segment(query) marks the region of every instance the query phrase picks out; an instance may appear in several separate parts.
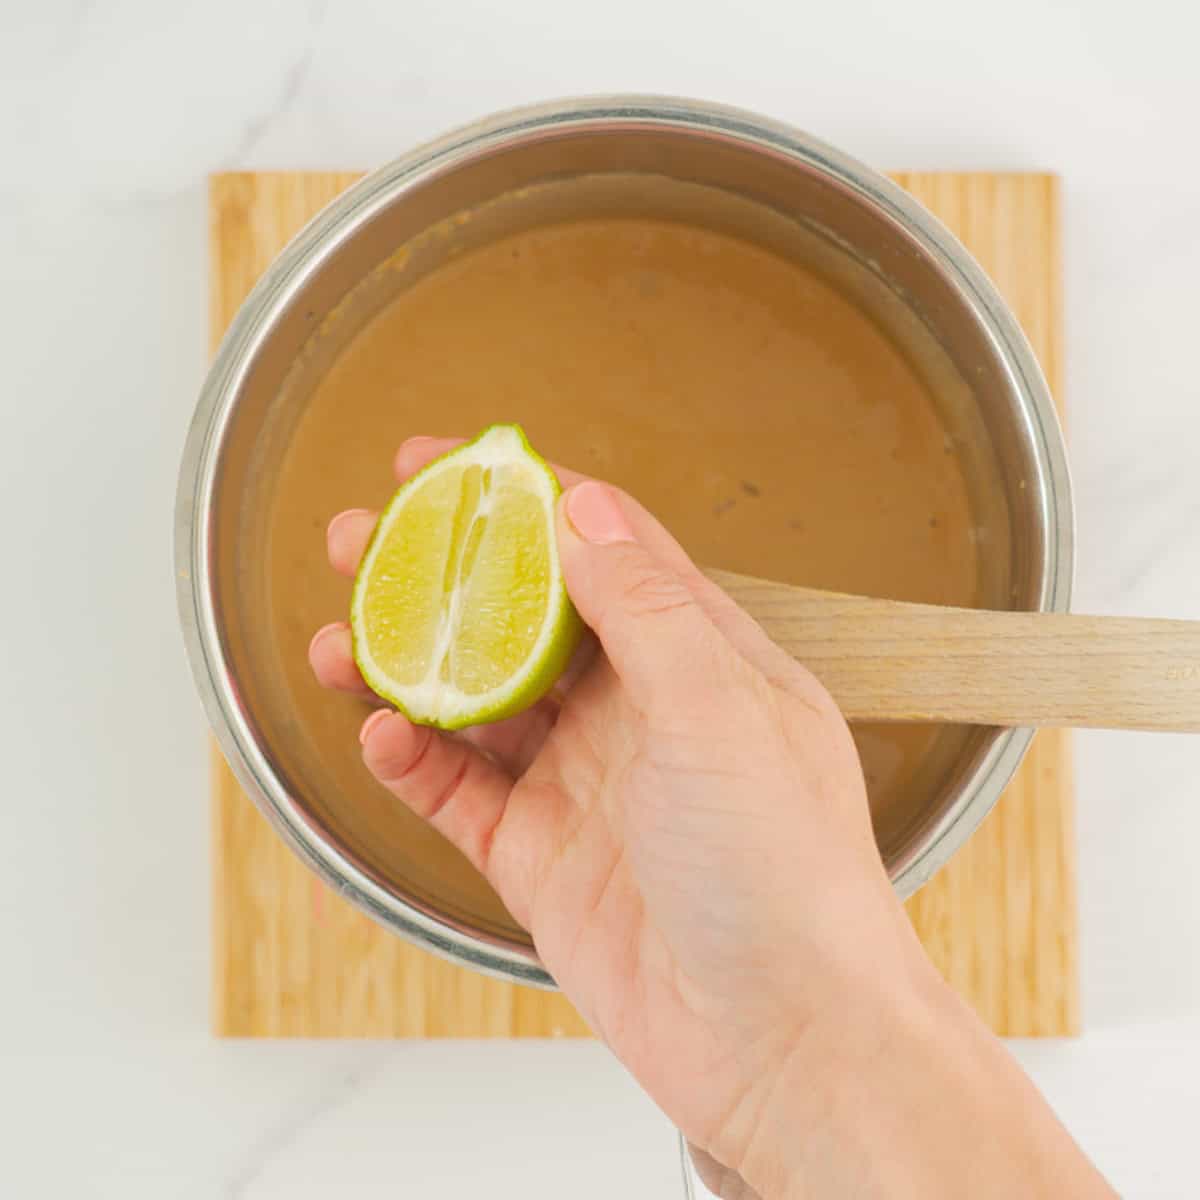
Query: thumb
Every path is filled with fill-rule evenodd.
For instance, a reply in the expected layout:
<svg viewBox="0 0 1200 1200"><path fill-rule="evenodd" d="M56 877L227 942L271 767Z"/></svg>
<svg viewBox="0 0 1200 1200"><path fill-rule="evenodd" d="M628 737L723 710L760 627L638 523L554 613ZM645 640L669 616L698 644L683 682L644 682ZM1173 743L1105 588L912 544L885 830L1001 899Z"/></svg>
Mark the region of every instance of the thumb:
<svg viewBox="0 0 1200 1200"><path fill-rule="evenodd" d="M679 704L711 688L718 666L728 655L728 646L679 576L660 562L637 540L617 489L589 479L566 490L558 507L558 541L561 564L568 592L585 623L595 632L614 670L638 702L646 706L663 701Z"/></svg>

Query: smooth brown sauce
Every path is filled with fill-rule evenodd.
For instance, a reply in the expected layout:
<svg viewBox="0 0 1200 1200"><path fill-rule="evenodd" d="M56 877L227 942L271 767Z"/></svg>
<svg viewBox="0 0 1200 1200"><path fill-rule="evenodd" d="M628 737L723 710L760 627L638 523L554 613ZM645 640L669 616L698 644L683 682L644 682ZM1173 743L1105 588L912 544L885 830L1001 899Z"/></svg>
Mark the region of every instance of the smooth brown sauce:
<svg viewBox="0 0 1200 1200"><path fill-rule="evenodd" d="M699 562L786 581L887 597L960 605L979 603L979 576L971 506L961 465L929 390L903 355L867 316L816 274L745 241L694 227L643 218L584 220L521 233L449 261L398 296L361 331L319 381L287 453L271 518L269 564L271 614L281 668L294 701L296 733L312 742L342 790L377 810L382 798L361 767L355 731L364 703L323 693L309 676L304 649L317 626L347 614L350 584L335 577L325 563L323 531L332 514L351 506L381 506L395 485L389 468L396 445L414 433L469 435L496 421L519 421L544 456L623 485L654 510ZM936 742L939 761L957 732L908 724L856 729L877 819L918 782Z"/></svg>

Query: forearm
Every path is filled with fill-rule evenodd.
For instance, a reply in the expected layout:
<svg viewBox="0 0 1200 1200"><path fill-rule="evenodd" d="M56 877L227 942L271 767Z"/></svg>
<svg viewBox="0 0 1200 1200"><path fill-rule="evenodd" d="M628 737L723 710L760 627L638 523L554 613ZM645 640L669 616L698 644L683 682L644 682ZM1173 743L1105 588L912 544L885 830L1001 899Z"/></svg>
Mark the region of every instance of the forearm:
<svg viewBox="0 0 1200 1200"><path fill-rule="evenodd" d="M764 1200L796 1200L828 1196L905 1198L954 1197L1112 1197L1113 1193L1003 1046L931 970L919 985L869 1028L847 1024L843 1036L826 1036L823 1045L802 1047L788 1063L760 1120L740 1170Z"/></svg>

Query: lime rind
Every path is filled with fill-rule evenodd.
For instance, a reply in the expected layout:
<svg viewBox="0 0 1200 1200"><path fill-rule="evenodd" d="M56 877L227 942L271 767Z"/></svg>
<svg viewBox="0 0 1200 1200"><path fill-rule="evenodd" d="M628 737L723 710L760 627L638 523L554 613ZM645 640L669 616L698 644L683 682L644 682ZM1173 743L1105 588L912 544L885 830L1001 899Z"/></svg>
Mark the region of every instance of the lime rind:
<svg viewBox="0 0 1200 1200"><path fill-rule="evenodd" d="M551 467L533 450L519 425L492 425L473 440L432 461L399 488L382 513L357 572L351 602L351 628L354 659L368 686L412 721L448 730L505 719L533 705L549 691L565 668L578 643L583 627L563 583L554 526L554 509L561 487ZM365 614L369 580L390 533L412 499L445 472L519 465L541 503L542 515L547 524L548 590L542 628L521 665L496 686L475 695L460 690L445 678L426 677L416 684L402 684L377 662L368 643ZM434 647L429 661L440 664L443 648Z"/></svg>

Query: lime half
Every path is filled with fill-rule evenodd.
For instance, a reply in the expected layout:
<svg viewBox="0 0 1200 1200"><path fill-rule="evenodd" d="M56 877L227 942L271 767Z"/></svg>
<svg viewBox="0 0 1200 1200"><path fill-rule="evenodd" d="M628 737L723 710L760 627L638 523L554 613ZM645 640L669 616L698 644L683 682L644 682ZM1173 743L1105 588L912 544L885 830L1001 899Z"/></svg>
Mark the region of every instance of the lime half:
<svg viewBox="0 0 1200 1200"><path fill-rule="evenodd" d="M553 513L560 487L552 470L530 447L519 425L494 425L471 442L434 461L400 487L381 516L356 576L350 613L355 660L368 686L415 722L451 729L499 720L530 706L550 689L571 656L583 629L561 578Z"/></svg>

